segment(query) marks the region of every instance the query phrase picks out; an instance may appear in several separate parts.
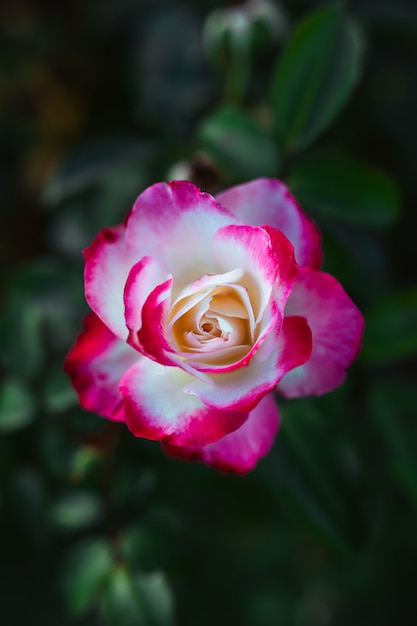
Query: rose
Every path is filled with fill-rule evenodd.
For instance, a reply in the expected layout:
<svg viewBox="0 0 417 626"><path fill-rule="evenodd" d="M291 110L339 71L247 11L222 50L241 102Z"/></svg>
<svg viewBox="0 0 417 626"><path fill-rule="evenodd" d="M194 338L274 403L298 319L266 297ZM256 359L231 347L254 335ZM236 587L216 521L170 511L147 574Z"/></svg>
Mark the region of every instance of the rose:
<svg viewBox="0 0 417 626"><path fill-rule="evenodd" d="M85 295L93 312L85 319L85 328L67 357L65 366L84 408L111 419L125 423L136 436L160 441L168 453L199 460L222 469L242 473L252 468L271 446L279 424L279 411L271 393L275 389L288 398L328 392L338 386L359 349L363 330L363 317L335 278L318 270L321 262L320 234L311 220L303 213L285 185L276 180L260 179L226 190L215 199L188 182L157 183L143 192L137 199L124 224L101 231L85 253Z"/></svg>

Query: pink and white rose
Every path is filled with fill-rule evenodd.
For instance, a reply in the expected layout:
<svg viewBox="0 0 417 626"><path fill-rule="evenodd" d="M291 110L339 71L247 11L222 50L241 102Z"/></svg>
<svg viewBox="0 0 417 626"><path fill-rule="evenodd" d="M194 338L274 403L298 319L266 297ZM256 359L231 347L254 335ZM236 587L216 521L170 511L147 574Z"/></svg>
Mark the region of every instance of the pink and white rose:
<svg viewBox="0 0 417 626"><path fill-rule="evenodd" d="M124 224L101 231L85 253L85 296L93 312L85 319L84 328L64 363L84 408L125 424L136 436L160 441L169 454L202 461L223 470L246 473L269 451L279 426L279 411L271 392L276 389L287 398L326 393L342 383L347 369L359 351L364 324L361 314L334 277L319 271L322 256L320 235L314 223L304 214L284 184L276 180L260 179L225 190L215 198L186 181L154 184L139 196Z"/></svg>

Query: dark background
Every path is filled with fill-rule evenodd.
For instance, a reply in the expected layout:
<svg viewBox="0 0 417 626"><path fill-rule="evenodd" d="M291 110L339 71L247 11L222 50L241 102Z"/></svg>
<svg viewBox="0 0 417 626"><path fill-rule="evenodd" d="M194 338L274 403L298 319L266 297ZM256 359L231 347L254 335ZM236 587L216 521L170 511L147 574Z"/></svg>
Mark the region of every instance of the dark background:
<svg viewBox="0 0 417 626"><path fill-rule="evenodd" d="M417 186L417 9L413 0L365 0L346 3L345 19L354 21L362 42L361 73L343 108L307 146L295 150L274 132L274 99L269 96L276 81L276 68L296 25L313 11L335 3L312 1L271 2L279 21L254 19L241 51L229 27L214 36L210 52L203 44L209 16L232 5L222 1L102 0L69 2L3 0L0 6L0 352L2 381L0 389L0 622L6 626L126 625L237 626L413 626L417 624L416 595L417 418L417 286L416 282ZM137 195L152 182L186 176L211 193L260 174L285 178L324 233L325 268L336 276L364 312L367 324L363 350L343 386L326 397L280 402L284 424L271 453L246 477L225 476L212 469L167 458L155 443L135 439L125 428L82 411L61 366L87 311L83 293L81 251L101 228L121 221Z"/></svg>

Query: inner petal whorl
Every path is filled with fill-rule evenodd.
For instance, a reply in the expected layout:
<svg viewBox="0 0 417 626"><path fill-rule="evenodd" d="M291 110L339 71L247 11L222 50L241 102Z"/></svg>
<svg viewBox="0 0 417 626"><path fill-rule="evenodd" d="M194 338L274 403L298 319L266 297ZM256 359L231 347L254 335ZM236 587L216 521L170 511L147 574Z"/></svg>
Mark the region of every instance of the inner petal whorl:
<svg viewBox="0 0 417 626"><path fill-rule="evenodd" d="M238 350L239 354L249 350L254 340L254 317L249 296L246 290L240 285L227 284L225 285L215 285L208 289L204 289L199 292L192 293L173 304L170 311L168 327L173 342L183 357L204 360L209 353L212 360L218 352L220 362L233 362Z"/></svg>

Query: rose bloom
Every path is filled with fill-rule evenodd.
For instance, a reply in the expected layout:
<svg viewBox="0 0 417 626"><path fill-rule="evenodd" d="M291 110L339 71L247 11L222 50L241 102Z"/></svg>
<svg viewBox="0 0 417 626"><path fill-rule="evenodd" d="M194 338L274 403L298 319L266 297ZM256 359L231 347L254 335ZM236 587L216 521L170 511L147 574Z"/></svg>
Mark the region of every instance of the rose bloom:
<svg viewBox="0 0 417 626"><path fill-rule="evenodd" d="M364 324L362 316L336 279L319 270L322 257L320 235L314 223L305 215L285 185L278 180L260 179L230 188L214 198L189 182L158 183L145 190L137 199L124 224L102 230L85 252L85 296L93 312L84 320L84 328L64 363L83 407L112 420L125 423L135 436L160 441L169 454L197 460L224 470L242 474L252 469L271 447L280 422L279 411L272 393L276 389L284 398L326 394L342 383L347 369L359 351Z"/></svg>

